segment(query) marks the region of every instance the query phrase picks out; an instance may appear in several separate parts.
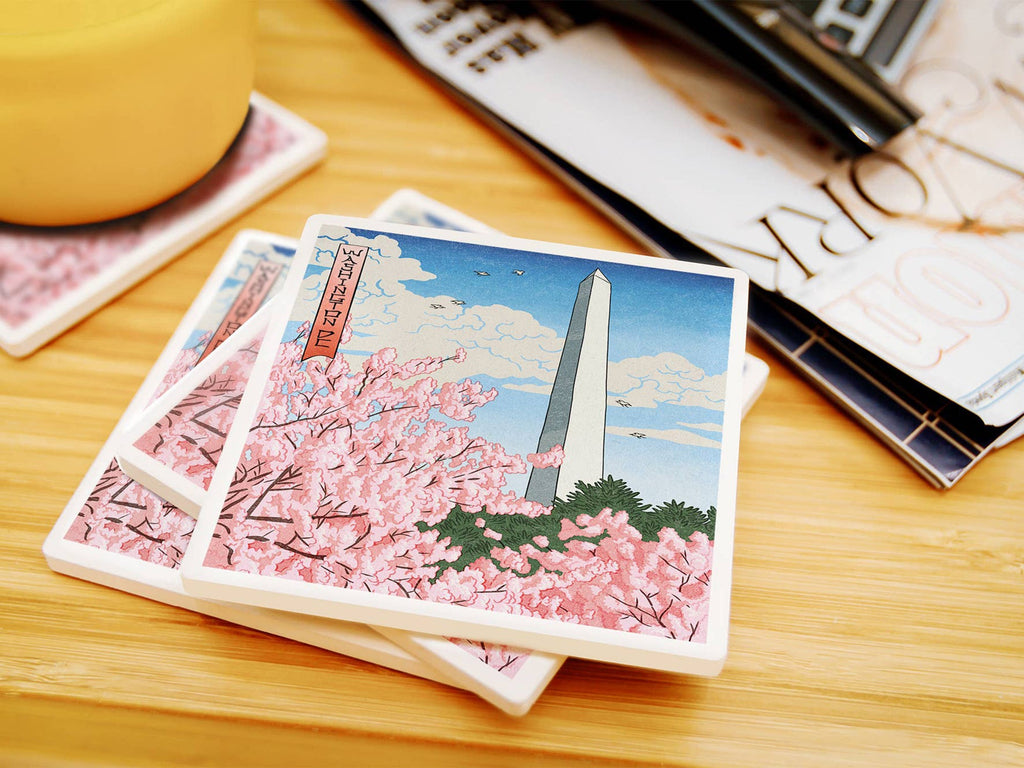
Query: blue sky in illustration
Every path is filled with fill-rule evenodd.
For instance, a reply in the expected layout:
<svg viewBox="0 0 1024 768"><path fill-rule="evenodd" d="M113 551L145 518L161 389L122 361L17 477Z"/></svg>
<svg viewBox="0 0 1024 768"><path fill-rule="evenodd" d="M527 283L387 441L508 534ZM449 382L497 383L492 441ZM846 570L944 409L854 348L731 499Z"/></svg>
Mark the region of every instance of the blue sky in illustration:
<svg viewBox="0 0 1024 768"><path fill-rule="evenodd" d="M470 430L523 455L535 451L547 404L547 397L580 282L598 268L610 282L609 373L604 474L622 478L651 505L674 499L706 508L716 503L723 401L734 284L727 278L419 237L339 230L323 232L305 278L306 311L312 313L339 238L371 247L351 316L355 337L344 349L347 354L367 354L379 346L396 346L401 357L450 353L462 345L469 353L466 363L443 370L451 378L471 378L500 391L495 401L478 411ZM520 493L525 489L525 475L509 484Z"/></svg>
<svg viewBox="0 0 1024 768"><path fill-rule="evenodd" d="M237 299L242 287L252 274L257 264L264 261L271 261L289 266L294 255L294 249L273 243L256 233L246 242L242 251L221 282L216 293L211 299L184 345L186 349L195 347L205 335L210 334L219 326L233 303ZM266 302L280 290L286 277L286 271L282 271L275 286L267 293Z"/></svg>

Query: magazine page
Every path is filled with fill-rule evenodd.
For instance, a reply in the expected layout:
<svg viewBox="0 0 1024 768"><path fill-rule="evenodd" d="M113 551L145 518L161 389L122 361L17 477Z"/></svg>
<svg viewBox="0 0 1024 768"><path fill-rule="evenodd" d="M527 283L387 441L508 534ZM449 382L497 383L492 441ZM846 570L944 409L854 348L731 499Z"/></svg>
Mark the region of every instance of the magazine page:
<svg viewBox="0 0 1024 768"><path fill-rule="evenodd" d="M1019 61L1024 39L1006 3L946 3L899 86L926 113L923 119L884 150L857 160L836 159L831 149L765 95L673 42L596 21L580 25L555 13L522 18L499 6L404 0L369 0L417 60L519 130L730 265L744 269L757 284L792 299L865 348L991 424L1005 424L1024 412L1024 264L1019 256L1024 218L1024 70Z"/></svg>

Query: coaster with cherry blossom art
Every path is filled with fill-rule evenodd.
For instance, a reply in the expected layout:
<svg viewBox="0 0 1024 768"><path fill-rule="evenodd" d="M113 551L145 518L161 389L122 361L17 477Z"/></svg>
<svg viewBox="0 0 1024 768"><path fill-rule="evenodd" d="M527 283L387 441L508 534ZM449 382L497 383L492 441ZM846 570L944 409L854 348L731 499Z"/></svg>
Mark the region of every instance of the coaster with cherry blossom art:
<svg viewBox="0 0 1024 768"><path fill-rule="evenodd" d="M233 338L236 331L248 335L248 345L258 338L259 308L266 305L282 282L276 278L257 298L252 292L252 276L262 271L281 276L290 263L296 241L265 233L244 230L235 238L194 301L46 539L42 550L52 570L317 646L413 674L452 684L450 679L370 629L361 625L218 603L189 596L183 589L178 568L189 543L195 520L127 476L115 460L113 448L119 433L147 403L188 374L206 354L217 354L220 344Z"/></svg>
<svg viewBox="0 0 1024 768"><path fill-rule="evenodd" d="M186 589L196 595L444 636L465 638L677 672L716 674L725 660L748 280L736 270L514 239L315 215L309 223L217 464L182 571Z"/></svg>

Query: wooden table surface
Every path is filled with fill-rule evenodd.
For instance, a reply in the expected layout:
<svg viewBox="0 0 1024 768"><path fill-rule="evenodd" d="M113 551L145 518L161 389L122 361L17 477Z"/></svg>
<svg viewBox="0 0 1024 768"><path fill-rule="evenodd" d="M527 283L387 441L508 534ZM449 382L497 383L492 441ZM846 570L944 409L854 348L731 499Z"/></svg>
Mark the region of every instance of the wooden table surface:
<svg viewBox="0 0 1024 768"><path fill-rule="evenodd" d="M43 540L204 279L238 228L254 227L297 237L307 216L318 212L364 216L399 187L413 187L512 235L636 252L637 246L573 194L443 94L340 7L325 1L278 0L260 5L256 88L328 132L331 147L325 163L238 219L25 361L0 360L0 766L276 766L819 765L1024 766L1024 440L988 457L951 492L937 492L752 339L749 347L773 366L767 389L744 423L741 446L730 655L720 677L703 680L570 659L527 717L511 719L470 694L50 572L40 553Z"/></svg>

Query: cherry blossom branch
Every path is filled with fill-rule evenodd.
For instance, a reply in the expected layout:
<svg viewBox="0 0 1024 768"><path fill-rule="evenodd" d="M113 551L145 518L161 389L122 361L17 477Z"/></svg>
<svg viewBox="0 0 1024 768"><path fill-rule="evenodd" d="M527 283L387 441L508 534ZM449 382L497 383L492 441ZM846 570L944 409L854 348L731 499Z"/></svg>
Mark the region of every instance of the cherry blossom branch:
<svg viewBox="0 0 1024 768"><path fill-rule="evenodd" d="M298 549L290 545L297 539L303 543L305 542L300 535L294 532L292 538L287 542L274 542L275 546L298 555L318 560L322 560L326 558L326 554L318 554Z"/></svg>
<svg viewBox="0 0 1024 768"><path fill-rule="evenodd" d="M634 598L634 604L627 603L614 595L611 595L612 599L620 603L628 609L628 614L632 616L641 624L646 624L644 620L636 615L632 612L637 611L641 616L645 616L657 622L657 625L665 629L669 629L662 620L668 609L659 614L653 603L652 597L658 594L657 592L648 594L641 589L639 591L645 598L650 606L650 610L646 609L641 606L638 598Z"/></svg>
<svg viewBox="0 0 1024 768"><path fill-rule="evenodd" d="M222 407L231 406L236 410L242 397L236 393L198 412L191 417L189 421L220 437L225 437L225 433L219 430L206 422L201 420L202 417L215 410Z"/></svg>
<svg viewBox="0 0 1024 768"><path fill-rule="evenodd" d="M250 489L271 475L270 471L263 471L263 462L258 460L252 467L241 465L241 470L236 472L232 480L227 497L223 506L223 510L229 510L247 499Z"/></svg>
<svg viewBox="0 0 1024 768"><path fill-rule="evenodd" d="M270 522L292 523L292 519L278 517L257 516L253 514L254 510L261 505L271 491L292 491L300 489L302 485L288 485L278 488L278 484L290 483L300 477L301 473L292 464L281 471L267 486L246 512L246 520L260 520Z"/></svg>
<svg viewBox="0 0 1024 768"><path fill-rule="evenodd" d="M455 459L464 454L475 447L483 447L478 445L478 441L482 443L482 441L478 438L473 438L464 448L457 453L450 456L440 456L434 460L434 464L441 463Z"/></svg>
<svg viewBox="0 0 1024 768"><path fill-rule="evenodd" d="M520 657L519 655L515 655L509 657L505 663L498 667L498 671L502 671L508 667L516 662Z"/></svg>
<svg viewBox="0 0 1024 768"><path fill-rule="evenodd" d="M142 531L139 526L135 526L127 523L126 528L136 534L148 540L158 543L162 543L165 539L165 537L155 537Z"/></svg>
<svg viewBox="0 0 1024 768"><path fill-rule="evenodd" d="M345 551L355 548L359 544L366 538L368 537L373 527L368 525L366 531L362 534L354 541L343 549L347 550Z"/></svg>
<svg viewBox="0 0 1024 768"><path fill-rule="evenodd" d="M324 409L318 413L300 417L287 421L270 424L257 424L251 427L250 431L262 429L276 429L293 425L299 423L313 421L317 421L327 416L345 410L351 403L346 403L336 407ZM402 410L414 407L413 405L399 405L381 409L381 410L368 414L362 421L390 412ZM338 428L353 427L352 421L348 421Z"/></svg>

